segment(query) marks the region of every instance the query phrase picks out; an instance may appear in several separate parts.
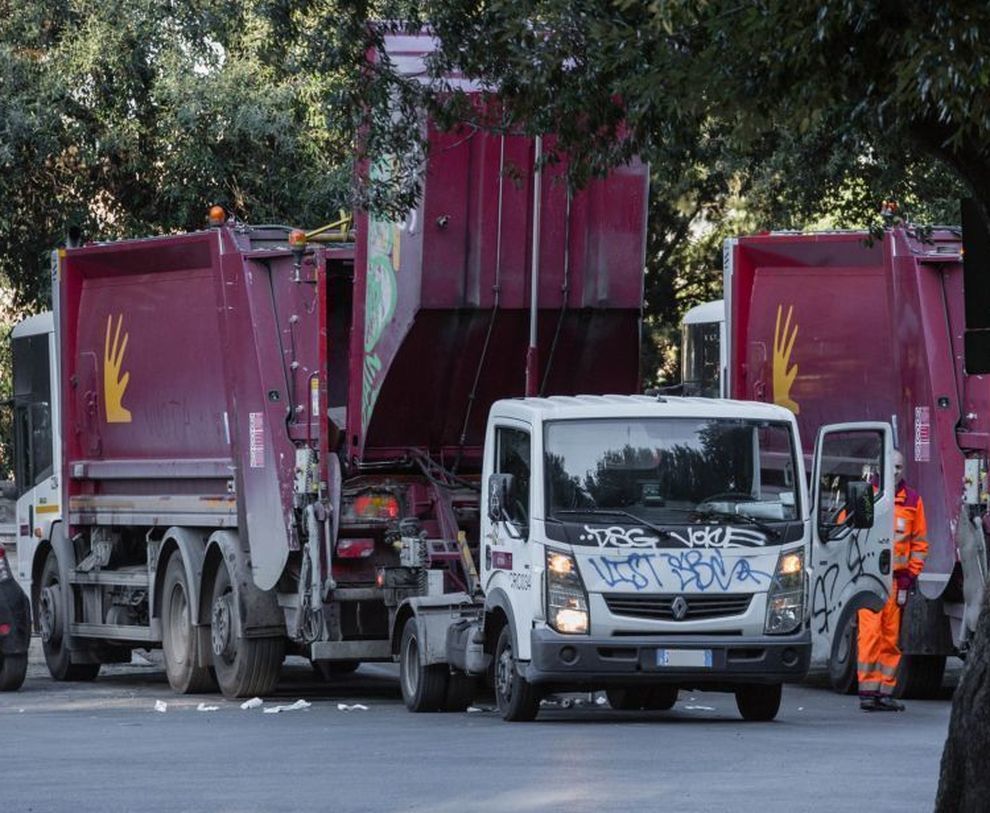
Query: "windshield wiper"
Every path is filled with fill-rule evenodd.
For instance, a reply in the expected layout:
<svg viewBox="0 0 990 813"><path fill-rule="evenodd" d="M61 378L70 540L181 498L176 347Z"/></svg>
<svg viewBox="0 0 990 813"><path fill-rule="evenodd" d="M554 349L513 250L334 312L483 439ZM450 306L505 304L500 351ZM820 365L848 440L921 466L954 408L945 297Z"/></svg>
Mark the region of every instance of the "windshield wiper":
<svg viewBox="0 0 990 813"><path fill-rule="evenodd" d="M552 515L592 515L621 516L631 520L648 528L657 534L660 538L665 539L670 537L671 533L667 530L623 509L610 509L591 508L587 509L565 509L554 511Z"/></svg>
<svg viewBox="0 0 990 813"><path fill-rule="evenodd" d="M707 519L713 519L728 522L736 521L748 525L754 526L771 538L779 538L781 534L779 530L756 518L751 515L743 513L736 513L713 509L709 510L701 509L703 510L696 509L691 512L693 515Z"/></svg>

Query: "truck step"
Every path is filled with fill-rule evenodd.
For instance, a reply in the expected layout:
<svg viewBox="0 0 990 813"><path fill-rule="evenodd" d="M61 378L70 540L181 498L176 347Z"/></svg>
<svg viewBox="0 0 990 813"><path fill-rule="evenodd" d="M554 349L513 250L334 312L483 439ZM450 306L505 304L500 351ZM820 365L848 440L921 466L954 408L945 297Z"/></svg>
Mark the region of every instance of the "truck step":
<svg viewBox="0 0 990 813"><path fill-rule="evenodd" d="M132 571L124 570L85 572L86 573L74 572L70 573L68 580L70 584L139 587L148 587L150 583L149 575L146 569Z"/></svg>
<svg viewBox="0 0 990 813"><path fill-rule="evenodd" d="M88 623L73 623L69 625L71 634L78 637L86 637L106 639L148 642L158 642L161 638L159 621L155 620L150 627L133 625L111 625Z"/></svg>
<svg viewBox="0 0 990 813"><path fill-rule="evenodd" d="M391 643L386 640L371 640L369 641L350 641L316 642L311 645L311 660L353 660L366 661L379 660L392 661Z"/></svg>

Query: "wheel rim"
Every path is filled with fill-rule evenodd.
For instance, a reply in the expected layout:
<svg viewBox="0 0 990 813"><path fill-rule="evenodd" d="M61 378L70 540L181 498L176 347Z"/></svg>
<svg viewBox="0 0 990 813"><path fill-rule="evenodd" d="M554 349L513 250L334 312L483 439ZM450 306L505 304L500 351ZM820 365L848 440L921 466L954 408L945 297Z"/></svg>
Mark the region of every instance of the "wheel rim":
<svg viewBox="0 0 990 813"><path fill-rule="evenodd" d="M511 643L507 642L500 653L496 667L496 687L500 697L507 701L511 698L512 684L514 668L514 660Z"/></svg>
<svg viewBox="0 0 990 813"><path fill-rule="evenodd" d="M418 669L419 665L418 644L415 636L411 635L407 640L402 656L402 665L403 683L407 697L414 697L418 689Z"/></svg>
<svg viewBox="0 0 990 813"><path fill-rule="evenodd" d="M168 636L173 657L177 664L185 663L190 637L188 614L189 606L184 587L177 582L173 587L170 597L168 621L169 625Z"/></svg>
<svg viewBox="0 0 990 813"><path fill-rule="evenodd" d="M57 645L61 639L61 630L59 622L61 614L60 609L60 591L58 582L53 582L43 588L40 598L40 619L41 635L43 642L53 645Z"/></svg>
<svg viewBox="0 0 990 813"><path fill-rule="evenodd" d="M211 642L214 655L228 663L232 662L234 654L234 640L232 625L233 614L232 595L229 591L214 599L211 614Z"/></svg>

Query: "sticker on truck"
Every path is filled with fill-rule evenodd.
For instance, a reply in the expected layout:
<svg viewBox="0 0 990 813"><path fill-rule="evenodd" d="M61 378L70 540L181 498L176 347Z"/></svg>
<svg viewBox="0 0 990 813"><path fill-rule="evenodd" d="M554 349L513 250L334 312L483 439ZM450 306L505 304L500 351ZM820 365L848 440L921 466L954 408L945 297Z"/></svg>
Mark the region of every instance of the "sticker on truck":
<svg viewBox="0 0 990 813"><path fill-rule="evenodd" d="M252 468L263 468L265 464L264 434L263 413L259 412L251 412L249 415L249 466Z"/></svg>
<svg viewBox="0 0 990 813"><path fill-rule="evenodd" d="M930 462L930 439L931 435L930 422L930 408L926 406L917 406L914 411L915 418L914 437L914 458L915 462Z"/></svg>

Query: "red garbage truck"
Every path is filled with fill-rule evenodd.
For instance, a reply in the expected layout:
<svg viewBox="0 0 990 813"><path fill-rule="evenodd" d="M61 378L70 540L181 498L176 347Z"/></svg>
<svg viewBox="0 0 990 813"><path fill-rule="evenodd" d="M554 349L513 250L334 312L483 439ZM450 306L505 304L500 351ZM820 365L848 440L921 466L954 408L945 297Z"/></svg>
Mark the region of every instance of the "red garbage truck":
<svg viewBox="0 0 990 813"><path fill-rule="evenodd" d="M471 588L479 540L479 478L489 406L500 397L523 395L528 356L537 362L533 394L632 392L637 389L648 171L637 161L573 194L562 181L563 166L546 168L534 195L534 140L519 135L432 131L422 201L401 223L361 213L341 242L300 241L278 227L255 228L229 220L197 233L93 244L57 251L53 265L54 321L37 316L13 336L21 375L15 399L18 455L18 579L30 595L50 672L58 679L92 679L102 664L129 658L132 647L162 646L170 684L181 693L218 687L229 697L260 694L272 689L285 653L304 654L329 671L354 669L360 662L394 659L396 608L406 596Z"/></svg>
<svg viewBox="0 0 990 813"><path fill-rule="evenodd" d="M864 232L772 233L729 239L724 252L726 362L727 396L777 403L795 413L806 447L822 424L854 420L879 420L891 423L906 461L906 480L923 495L928 521L929 557L905 612L901 642L904 654L898 686L906 696L931 696L939 690L947 655L964 652L979 612L986 572L984 521L988 507L987 472L990 447L990 395L986 314L990 313L987 284L983 280L989 255L978 217L966 222L967 249L963 258L961 229L890 227L877 237ZM836 688L846 691L855 686L855 608L834 602L823 572L813 575L812 627L839 627L831 651L822 654Z"/></svg>

